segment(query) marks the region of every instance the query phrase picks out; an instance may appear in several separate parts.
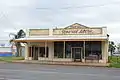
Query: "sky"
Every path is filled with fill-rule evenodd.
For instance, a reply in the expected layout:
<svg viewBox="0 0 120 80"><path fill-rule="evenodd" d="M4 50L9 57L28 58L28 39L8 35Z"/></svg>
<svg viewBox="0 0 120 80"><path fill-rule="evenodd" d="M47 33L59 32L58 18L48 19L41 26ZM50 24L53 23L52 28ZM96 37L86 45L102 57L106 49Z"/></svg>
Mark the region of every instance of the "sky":
<svg viewBox="0 0 120 80"><path fill-rule="evenodd" d="M116 43L120 43L120 36L119 38L120 32L120 0L0 0L0 35L0 39L9 39L9 33L15 33L21 29L36 28L46 28L61 27L65 27L74 23L79 23L89 27L101 27L106 26L108 31L107 33L110 35L110 40L115 42Z"/></svg>

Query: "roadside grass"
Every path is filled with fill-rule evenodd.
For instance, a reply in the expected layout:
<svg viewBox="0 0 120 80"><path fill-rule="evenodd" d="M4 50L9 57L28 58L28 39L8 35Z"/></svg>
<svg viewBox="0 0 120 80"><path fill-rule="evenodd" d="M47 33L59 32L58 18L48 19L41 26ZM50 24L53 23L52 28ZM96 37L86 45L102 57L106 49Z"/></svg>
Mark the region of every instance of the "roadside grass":
<svg viewBox="0 0 120 80"><path fill-rule="evenodd" d="M0 61L11 62L17 60L24 60L24 57L0 57Z"/></svg>
<svg viewBox="0 0 120 80"><path fill-rule="evenodd" d="M120 68L120 57L115 56L111 56L107 59L109 59L110 65L108 67Z"/></svg>

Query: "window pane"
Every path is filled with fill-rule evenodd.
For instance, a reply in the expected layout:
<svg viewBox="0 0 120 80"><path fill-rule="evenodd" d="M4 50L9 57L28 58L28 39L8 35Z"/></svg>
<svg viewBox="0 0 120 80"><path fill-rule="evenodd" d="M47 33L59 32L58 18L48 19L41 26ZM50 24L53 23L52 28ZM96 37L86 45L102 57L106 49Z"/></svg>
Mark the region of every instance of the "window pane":
<svg viewBox="0 0 120 80"><path fill-rule="evenodd" d="M64 46L64 42L54 42L54 57L59 58L63 58L63 52Z"/></svg>
<svg viewBox="0 0 120 80"><path fill-rule="evenodd" d="M94 60L101 59L102 58L101 49L101 41L87 41L85 44L85 55L86 59L91 59L89 60L93 59L91 60L96 59Z"/></svg>

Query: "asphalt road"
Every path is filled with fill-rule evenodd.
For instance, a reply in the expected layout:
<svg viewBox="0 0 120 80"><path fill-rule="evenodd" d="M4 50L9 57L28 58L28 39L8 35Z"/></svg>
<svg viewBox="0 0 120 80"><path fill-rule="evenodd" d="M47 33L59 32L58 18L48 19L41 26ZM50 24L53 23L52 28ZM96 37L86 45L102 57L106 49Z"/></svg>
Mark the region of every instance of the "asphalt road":
<svg viewBox="0 0 120 80"><path fill-rule="evenodd" d="M110 68L92 67L88 67L68 66L51 65L47 65L33 64L26 64L10 63L0 63L0 80L120 80L120 69Z"/></svg>

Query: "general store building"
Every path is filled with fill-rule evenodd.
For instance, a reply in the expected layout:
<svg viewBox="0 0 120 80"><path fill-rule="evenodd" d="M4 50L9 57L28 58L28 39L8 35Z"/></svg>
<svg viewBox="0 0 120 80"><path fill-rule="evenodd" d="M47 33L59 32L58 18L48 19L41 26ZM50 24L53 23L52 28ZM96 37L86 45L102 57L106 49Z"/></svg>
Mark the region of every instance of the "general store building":
<svg viewBox="0 0 120 80"><path fill-rule="evenodd" d="M108 61L108 43L107 28L105 27L89 27L76 23L69 26L62 28L44 29L27 29L26 32L27 36L25 38L17 39L16 38L15 42L22 42L26 43L25 46L25 59L28 60L39 60L54 61L58 61L81 62L92 62L103 63L107 63Z"/></svg>

